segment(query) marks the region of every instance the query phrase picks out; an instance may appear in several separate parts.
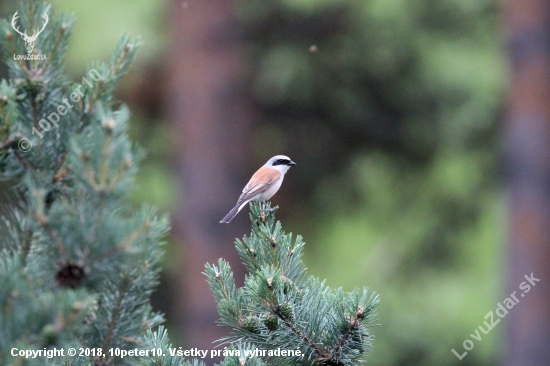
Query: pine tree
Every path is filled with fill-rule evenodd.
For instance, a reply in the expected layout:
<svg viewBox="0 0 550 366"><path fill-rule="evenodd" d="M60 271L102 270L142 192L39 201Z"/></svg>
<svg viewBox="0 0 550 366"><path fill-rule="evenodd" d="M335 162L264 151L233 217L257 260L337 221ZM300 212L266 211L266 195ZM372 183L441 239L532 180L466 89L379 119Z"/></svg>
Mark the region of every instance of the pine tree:
<svg viewBox="0 0 550 366"><path fill-rule="evenodd" d="M74 21L73 15L55 12L40 0L27 0L13 19L16 29L44 29L31 47L14 30L11 23L2 19L0 41L10 78L0 83L0 286L0 365L94 365L200 366L204 361L180 354L181 347L173 347L161 325L164 316L152 310L149 300L157 284L162 240L168 229L167 217L158 216L152 207L132 208L126 199L144 152L129 141L127 133L128 109L114 100L113 93L122 76L127 72L139 46L139 41L123 35L109 62L92 62L81 80L74 82L64 73L63 60ZM301 255L304 242L284 233L269 204L251 204L252 235L236 241L236 247L249 273L244 287L237 289L229 265L222 259L215 265L206 265L207 279L217 300L222 323L236 332L222 341L228 345L220 354L225 357L219 366L297 365L356 365L369 348L371 336L367 331L379 299L365 290L346 293L340 289L332 291L316 278L306 277ZM150 351L147 355L123 354L134 349ZM41 351L29 359L20 352ZM50 358L54 349L63 351ZM76 349L76 355L67 352Z"/></svg>
<svg viewBox="0 0 550 366"><path fill-rule="evenodd" d="M231 269L228 263L221 258L216 265L206 265L206 275L217 302L221 325L231 327L234 333L221 341L229 344L241 341L249 342L262 351L257 356L274 365L354 365L362 361L364 353L370 349L372 335L366 330L375 318L374 310L379 302L377 295L365 289L347 293L340 289L332 290L317 278L306 276L306 269L301 259L304 243L299 235L293 242L291 234L285 234L280 223L275 220L276 207L272 210L269 203L251 203L252 234L236 242L236 248L248 272L244 287L236 288Z"/></svg>
<svg viewBox="0 0 550 366"><path fill-rule="evenodd" d="M135 361L108 353L110 349L132 349L142 347L140 336L163 321L163 316L152 311L149 300L158 280L161 239L167 232L167 218L158 216L152 207L134 209L128 204L127 196L143 153L129 141L127 134L128 108L119 105L113 96L116 85L129 68L139 46L140 41L123 35L109 62L92 62L81 80L74 82L64 73L63 60L74 21L73 15L53 12L49 5L38 1L25 1L10 22L2 19L0 40L10 79L0 82L0 168L3 191L0 250L0 365L93 365L130 364ZM64 356L25 358L18 350L49 350L64 349ZM38 29L45 28L37 38L31 52L22 37L13 30ZM77 350L76 356L67 354L70 347Z"/></svg>

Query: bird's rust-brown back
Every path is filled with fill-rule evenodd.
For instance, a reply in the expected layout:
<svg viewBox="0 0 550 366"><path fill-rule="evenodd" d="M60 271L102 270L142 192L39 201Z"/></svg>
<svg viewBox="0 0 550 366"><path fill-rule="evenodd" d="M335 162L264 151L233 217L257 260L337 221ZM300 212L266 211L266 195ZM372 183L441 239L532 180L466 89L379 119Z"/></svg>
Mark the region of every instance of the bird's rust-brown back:
<svg viewBox="0 0 550 366"><path fill-rule="evenodd" d="M245 187L239 199L239 202L243 202L258 194L263 192L269 188L273 184L278 181L281 176L281 172L277 170L266 167L263 167L256 171L248 183Z"/></svg>

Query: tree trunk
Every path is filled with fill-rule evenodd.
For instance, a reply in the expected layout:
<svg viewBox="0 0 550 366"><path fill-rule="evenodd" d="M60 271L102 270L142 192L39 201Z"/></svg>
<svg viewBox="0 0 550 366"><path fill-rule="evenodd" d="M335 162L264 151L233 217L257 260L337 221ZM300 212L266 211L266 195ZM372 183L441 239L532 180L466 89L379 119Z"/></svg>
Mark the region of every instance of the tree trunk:
<svg viewBox="0 0 550 366"><path fill-rule="evenodd" d="M550 2L539 0L512 0L506 3L505 18L512 61L512 81L505 130L505 167L510 205L510 244L509 248L507 294L514 292L519 301L509 312L503 322L506 326L507 340L503 364L513 366L547 365L550 361L550 272ZM525 284L531 287L530 292L525 292ZM526 279L532 275L535 279Z"/></svg>
<svg viewBox="0 0 550 366"><path fill-rule="evenodd" d="M210 0L190 2L174 1L171 11L171 31L173 40L168 60L168 82L167 113L173 130L174 162L179 186L178 211L173 214L173 231L179 247L178 262L182 262L174 288L177 303L176 312L178 330L187 348L212 349L212 342L230 333L228 329L217 326L218 315L214 299L202 273L206 262L214 263L221 257L229 260L236 273L237 282L243 283L244 269L237 256L233 243L235 237L241 237L250 231L248 220L238 216L230 225L218 223L221 219L234 205L250 173L251 150L249 141L251 134L251 120L248 101L245 91L245 67L241 49L241 33L233 12L233 2L225 0ZM246 217L248 210L243 210L240 215Z"/></svg>

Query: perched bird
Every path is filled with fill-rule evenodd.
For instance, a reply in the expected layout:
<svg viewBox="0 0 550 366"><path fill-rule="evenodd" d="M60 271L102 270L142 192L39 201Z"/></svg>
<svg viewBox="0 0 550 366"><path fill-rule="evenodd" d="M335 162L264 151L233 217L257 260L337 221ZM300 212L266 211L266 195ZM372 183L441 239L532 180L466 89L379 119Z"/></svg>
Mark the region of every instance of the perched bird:
<svg viewBox="0 0 550 366"><path fill-rule="evenodd" d="M249 201L256 200L264 201L270 199L279 189L283 181L284 176L291 166L297 165L289 157L282 155L277 155L268 160L260 169L255 172L248 183L244 188L235 206L219 223L229 223Z"/></svg>

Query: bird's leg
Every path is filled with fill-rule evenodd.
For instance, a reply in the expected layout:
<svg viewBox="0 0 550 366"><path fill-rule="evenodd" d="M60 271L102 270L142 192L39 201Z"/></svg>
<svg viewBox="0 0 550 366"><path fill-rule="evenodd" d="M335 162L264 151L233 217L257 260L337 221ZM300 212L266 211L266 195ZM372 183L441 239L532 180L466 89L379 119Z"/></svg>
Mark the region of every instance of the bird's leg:
<svg viewBox="0 0 550 366"><path fill-rule="evenodd" d="M276 206L265 210L267 209L262 208L260 211L260 215L259 217L261 222L264 223L267 221L267 214L272 215L279 207L280 206ZM265 201L264 202L265 204Z"/></svg>

